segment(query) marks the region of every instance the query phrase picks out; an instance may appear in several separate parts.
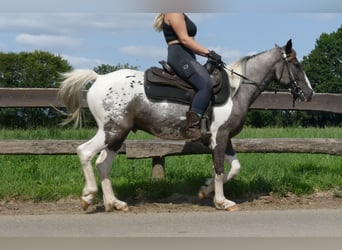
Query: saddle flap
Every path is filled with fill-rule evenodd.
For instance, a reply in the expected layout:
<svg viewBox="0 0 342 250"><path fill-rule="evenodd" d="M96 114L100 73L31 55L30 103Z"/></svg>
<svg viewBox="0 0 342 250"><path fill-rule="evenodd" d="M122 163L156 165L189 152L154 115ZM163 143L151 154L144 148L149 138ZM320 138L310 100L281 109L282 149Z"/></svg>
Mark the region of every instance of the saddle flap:
<svg viewBox="0 0 342 250"><path fill-rule="evenodd" d="M145 74L146 74L146 79L151 83L165 85L171 86L182 89L187 90L193 89L193 87L188 83L176 75L172 75L165 71L165 70L155 67L151 67Z"/></svg>

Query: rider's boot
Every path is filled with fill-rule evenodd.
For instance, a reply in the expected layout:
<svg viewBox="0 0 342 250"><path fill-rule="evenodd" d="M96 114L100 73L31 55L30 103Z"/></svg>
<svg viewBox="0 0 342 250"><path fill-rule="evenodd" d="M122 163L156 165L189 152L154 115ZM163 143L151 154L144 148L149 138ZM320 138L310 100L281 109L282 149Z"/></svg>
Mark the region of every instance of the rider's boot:
<svg viewBox="0 0 342 250"><path fill-rule="evenodd" d="M190 111L186 113L187 122L186 133L186 138L191 140L192 141L199 140L201 137L201 119L198 114L192 111Z"/></svg>

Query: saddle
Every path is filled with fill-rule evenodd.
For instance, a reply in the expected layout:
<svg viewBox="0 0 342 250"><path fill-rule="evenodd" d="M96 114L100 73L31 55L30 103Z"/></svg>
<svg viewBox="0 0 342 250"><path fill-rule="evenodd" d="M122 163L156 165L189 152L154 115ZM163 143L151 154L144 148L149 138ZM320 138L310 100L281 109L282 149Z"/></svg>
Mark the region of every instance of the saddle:
<svg viewBox="0 0 342 250"><path fill-rule="evenodd" d="M178 76L167 62L163 61L159 62L164 68L152 67L145 71L144 87L147 98L153 101L167 101L184 104L191 105L191 103L196 91L190 84ZM208 72L212 72L210 76L212 80L213 88L213 94L211 102L212 106L220 105L226 102L230 94L229 81L228 75L222 66L211 69L212 65L209 61L204 66L207 68Z"/></svg>

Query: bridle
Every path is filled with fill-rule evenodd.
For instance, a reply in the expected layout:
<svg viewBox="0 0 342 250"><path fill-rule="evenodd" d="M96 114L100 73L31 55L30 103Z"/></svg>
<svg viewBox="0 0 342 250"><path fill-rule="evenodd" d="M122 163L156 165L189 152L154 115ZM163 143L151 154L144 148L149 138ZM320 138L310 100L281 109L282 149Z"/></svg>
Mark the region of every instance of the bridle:
<svg viewBox="0 0 342 250"><path fill-rule="evenodd" d="M288 76L290 80L287 86L288 86L289 90L293 97L293 107L295 107L295 103L298 98L302 99L300 100L305 100L304 91L298 85L289 66L289 62L290 62L296 58L296 53L293 49L290 53L286 53L283 49L282 53L283 63L282 69L278 82L280 82L283 77L284 73L284 69L286 68L288 73ZM245 83L254 85L257 88L260 93L264 91L266 89L265 88L264 84L259 84L262 82L257 82L248 78L248 77L236 72L232 69L227 66L223 61L221 65L223 67L232 73L247 81Z"/></svg>
<svg viewBox="0 0 342 250"><path fill-rule="evenodd" d="M285 53L285 51L282 51L282 56L284 60L282 69L281 74L278 80L279 83L282 78L284 73L284 68L286 67L290 81L288 85L290 93L292 94L293 98L293 107L295 107L295 103L298 98L300 98L302 101L306 99L305 98L304 91L298 85L288 64L293 60L296 58L296 53L293 49L289 54Z"/></svg>

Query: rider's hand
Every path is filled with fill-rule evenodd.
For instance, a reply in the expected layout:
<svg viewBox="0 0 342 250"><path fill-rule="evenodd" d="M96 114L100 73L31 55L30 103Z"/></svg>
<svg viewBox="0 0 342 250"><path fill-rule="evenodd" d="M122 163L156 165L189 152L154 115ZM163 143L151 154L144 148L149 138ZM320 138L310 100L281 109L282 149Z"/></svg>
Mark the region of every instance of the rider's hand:
<svg viewBox="0 0 342 250"><path fill-rule="evenodd" d="M214 51L213 50L209 50L208 57L210 59L214 61L219 64L222 63L222 57Z"/></svg>

